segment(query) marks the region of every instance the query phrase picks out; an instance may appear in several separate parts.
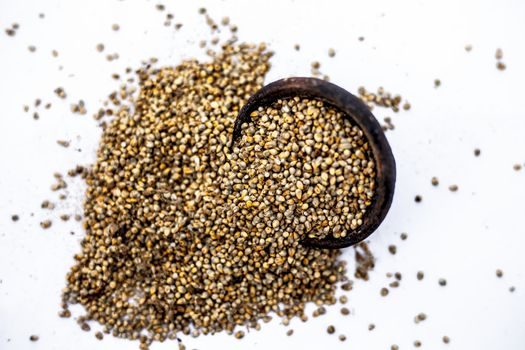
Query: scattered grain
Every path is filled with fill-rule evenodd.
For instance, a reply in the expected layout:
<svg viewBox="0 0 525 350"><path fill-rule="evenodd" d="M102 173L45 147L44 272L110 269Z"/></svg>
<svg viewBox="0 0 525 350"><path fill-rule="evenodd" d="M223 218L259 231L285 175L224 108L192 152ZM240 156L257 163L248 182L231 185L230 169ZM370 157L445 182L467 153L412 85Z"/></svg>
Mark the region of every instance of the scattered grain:
<svg viewBox="0 0 525 350"><path fill-rule="evenodd" d="M40 225L43 229L47 229L51 227L52 225L52 221L48 219L46 220L45 220L41 222L40 221Z"/></svg>
<svg viewBox="0 0 525 350"><path fill-rule="evenodd" d="M70 146L70 141L62 140L57 140L57 144L61 146L66 148Z"/></svg>
<svg viewBox="0 0 525 350"><path fill-rule="evenodd" d="M394 245L389 245L388 248L388 252L389 250L390 254L395 255L397 251L397 247Z"/></svg>

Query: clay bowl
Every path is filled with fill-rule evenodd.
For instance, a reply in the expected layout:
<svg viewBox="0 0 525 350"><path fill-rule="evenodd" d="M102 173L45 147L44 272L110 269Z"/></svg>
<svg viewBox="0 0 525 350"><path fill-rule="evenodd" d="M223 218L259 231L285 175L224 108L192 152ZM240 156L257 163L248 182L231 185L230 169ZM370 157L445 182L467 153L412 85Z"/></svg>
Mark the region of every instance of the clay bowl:
<svg viewBox="0 0 525 350"><path fill-rule="evenodd" d="M315 78L294 77L279 80L267 85L254 94L242 108L235 121L231 146L241 137L241 127L243 123L251 122L250 114L262 106L267 106L279 99L298 97L320 100L342 112L344 116L354 122L364 133L369 143L375 161L376 171L376 187L374 197L364 216L362 225L355 230L348 232L345 238L328 237L323 239L304 238L301 243L306 246L327 249L336 249L351 246L365 239L375 231L384 219L391 205L395 188L396 172L395 160L382 128L368 107L358 98L337 85Z"/></svg>

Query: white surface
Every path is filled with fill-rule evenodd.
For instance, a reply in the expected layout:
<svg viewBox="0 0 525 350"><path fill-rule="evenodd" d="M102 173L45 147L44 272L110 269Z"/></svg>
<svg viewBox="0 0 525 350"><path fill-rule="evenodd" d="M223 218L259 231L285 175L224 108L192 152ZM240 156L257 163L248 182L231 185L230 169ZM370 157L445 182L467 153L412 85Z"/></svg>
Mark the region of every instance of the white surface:
<svg viewBox="0 0 525 350"><path fill-rule="evenodd" d="M397 160L398 179L394 204L383 226L369 239L378 262L369 283L358 282L348 295L352 316L341 317L338 306L329 308L327 316L305 322L292 321L293 337L286 337L286 329L276 321L248 334L241 342L224 334L197 338L181 337L189 349L320 349L388 349L395 343L405 350L418 338L426 349L525 349L524 211L525 205L525 170L514 172L512 164L525 162L525 117L522 106L525 71L525 3L521 1L301 1L165 2L167 12L156 11L155 2L121 1L0 1L0 165L0 349L137 349L139 344L106 336L103 342L80 330L73 319L58 319L61 288L83 233L76 222L61 223L59 213L81 213L82 183L70 184L68 201L50 213L39 208L43 199L59 200L49 189L55 171L64 172L78 163L87 164L93 161L100 131L91 117L107 94L118 86L109 76L129 66L137 67L142 59L157 56L163 64L177 64L183 57L203 56L197 42L210 38L209 31L196 9L204 5L217 21L227 14L238 27L241 40L254 42L267 41L276 52L267 82L284 76L309 75L311 61L319 60L332 81L354 92L361 84L372 90L380 85L407 98L414 107L408 112L392 116L397 129L387 134ZM388 283L385 272L402 272L401 286L384 299L378 291ZM39 107L40 121L34 121L29 113L23 113L23 104L32 105L36 97L54 104L50 111ZM86 100L89 116L70 115L69 103ZM162 26L166 12L175 13L173 23L185 23L180 32ZM344 344L324 331L330 323L349 338ZM495 48L502 47L507 71L496 71ZM15 21L21 25L15 37L8 37L3 31ZM41 230L38 222L47 217L55 219L51 230ZM68 101L59 100L52 91L62 85L68 94ZM412 320L418 312L425 312L429 319L417 325ZM56 145L57 138L73 141L69 150ZM152 349L175 349L176 343L153 344ZM119 52L118 61L106 62L105 53ZM389 255L386 247L394 242L399 248L396 256ZM430 185L431 176L438 176L442 184L437 189ZM103 55L95 51L95 46L102 41L107 47ZM414 278L417 270L425 270L425 278L421 283ZM446 288L439 287L437 281L441 276L449 280ZM451 183L460 185L457 194L446 190ZM328 47L334 47L338 53L333 59L327 56ZM440 89L432 87L435 77L443 80ZM28 342L31 333L41 336L37 343ZM417 193L424 197L419 206L412 200ZM452 339L448 346L440 341L445 333ZM505 271L502 280L495 277L497 267ZM472 155L476 146L483 151L478 159ZM399 240L401 231L410 234L406 242ZM121 24L118 33L111 30L112 22ZM473 52L465 53L464 44L473 44ZM11 214L20 214L20 222L12 223ZM29 53L27 46L37 45L37 52ZM352 249L347 249L344 257L351 261ZM377 324L373 332L366 330L370 322ZM376 110L379 118L393 113ZM50 56L53 49L60 51L58 59ZM302 44L300 53L293 49L294 43ZM516 286L515 294L508 291L509 286Z"/></svg>

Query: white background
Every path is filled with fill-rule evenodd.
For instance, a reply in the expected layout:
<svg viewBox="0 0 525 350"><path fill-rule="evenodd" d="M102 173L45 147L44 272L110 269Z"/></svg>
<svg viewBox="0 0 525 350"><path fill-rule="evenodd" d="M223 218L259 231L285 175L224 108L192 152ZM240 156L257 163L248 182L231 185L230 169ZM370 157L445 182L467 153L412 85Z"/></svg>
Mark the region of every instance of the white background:
<svg viewBox="0 0 525 350"><path fill-rule="evenodd" d="M72 319L58 319L61 288L83 234L78 222L61 223L57 215L81 213L82 183L70 183L68 200L60 203L50 188L55 170L63 173L75 165L93 163L100 130L91 115L99 108L105 96L119 86L109 75L140 64L141 59L157 56L162 64L176 65L183 58L204 57L197 43L211 36L198 7L205 6L217 21L227 14L239 28L240 40L254 42L267 41L276 52L267 82L286 76L310 75L310 62L320 60L322 72L328 74L332 81L355 93L361 84L374 91L379 85L408 99L414 108L394 116L390 111L374 110L378 118L392 115L396 130L387 133L397 161L398 179L393 206L384 224L369 240L378 263L369 283L358 282L348 296L352 315L341 317L338 306L330 307L326 316L305 322L292 320L293 337L286 337L286 329L275 320L257 332L251 330L241 342L224 334L196 338L181 337L189 349L320 349L389 349L394 342L402 349L413 348L413 340L421 340L425 349L525 349L525 307L524 252L525 170L515 172L512 165L525 162L525 115L523 111L525 67L525 2L517 0L469 1L254 1L164 2L168 10L162 13L155 9L156 1L0 1L0 273L0 349L91 349L137 349L139 344L106 336L101 343L90 333L82 332ZM392 290L386 298L379 296L379 289L389 283L385 273L400 271L403 275L400 288ZM39 107L40 121L23 111L23 104L32 105L36 97L53 104L49 111ZM71 115L68 105L81 99L87 102L88 116ZM507 71L496 70L495 49L502 47ZM52 213L39 208L44 198L59 203ZM3 30L15 22L21 25L15 37L8 37ZM52 91L62 85L68 94L67 101L59 100ZM47 231L39 227L40 220L53 218L53 226ZM423 311L429 318L416 326L412 318ZM176 343L153 344L152 349L175 349ZM118 51L121 59L107 63L104 55ZM174 13L171 29L163 25L166 12ZM57 139L71 140L72 146L66 150L55 143ZM347 249L343 254L353 269L353 249ZM394 257L387 252L388 244L397 244L398 252ZM329 336L325 330L330 323L336 326L337 334ZM436 189L430 185L431 176L439 177L441 184ZM425 271L425 279L419 283L415 277L417 270ZM100 41L107 47L103 55L94 49ZM328 47L336 48L337 55L330 59L327 54ZM446 334L452 339L449 345L442 344L441 337ZM185 24L178 33L172 27L177 21ZM460 187L456 194L446 188L453 183ZM423 203L413 203L415 194L423 195ZM447 278L448 286L439 287L438 278ZM440 78L443 86L434 89L433 79ZM32 333L41 337L35 344L28 339ZM498 280L495 269L502 268L505 276ZM483 152L477 159L472 152L477 146ZM345 334L348 340L341 344L336 335ZM401 242L399 233L408 232L408 240ZM111 31L112 23L120 24L120 32ZM13 214L21 215L17 224L10 221ZM469 54L464 49L466 43L474 46ZM35 54L28 51L29 44L37 47ZM54 48L60 53L56 59L50 54ZM367 328L372 321L377 328L370 332ZM298 53L292 48L295 43L302 45Z"/></svg>

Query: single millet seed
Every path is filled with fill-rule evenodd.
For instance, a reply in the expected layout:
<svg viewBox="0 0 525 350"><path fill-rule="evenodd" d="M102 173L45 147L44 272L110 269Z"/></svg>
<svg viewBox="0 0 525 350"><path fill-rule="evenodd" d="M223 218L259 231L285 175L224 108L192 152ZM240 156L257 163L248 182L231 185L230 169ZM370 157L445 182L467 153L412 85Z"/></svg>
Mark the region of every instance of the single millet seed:
<svg viewBox="0 0 525 350"><path fill-rule="evenodd" d="M244 331L240 330L235 333L235 338L240 339L242 339L245 335Z"/></svg>
<svg viewBox="0 0 525 350"><path fill-rule="evenodd" d="M345 291L349 291L352 290L353 286L353 283L351 281L344 283L341 287L341 289Z"/></svg>
<svg viewBox="0 0 525 350"><path fill-rule="evenodd" d="M64 99L68 96L67 95L64 90L63 88L59 87L54 90L54 91L56 95L62 99Z"/></svg>
<svg viewBox="0 0 525 350"><path fill-rule="evenodd" d="M59 317L63 318L67 318L71 317L71 313L70 310L66 309L63 310L58 313Z"/></svg>
<svg viewBox="0 0 525 350"><path fill-rule="evenodd" d="M40 225L43 229L47 229L51 227L52 225L52 221L50 220L45 220L41 222L40 221Z"/></svg>
<svg viewBox="0 0 525 350"><path fill-rule="evenodd" d="M70 142L65 140L57 140L57 144L59 144L61 146L66 148L69 147Z"/></svg>
<svg viewBox="0 0 525 350"><path fill-rule="evenodd" d="M419 313L419 314L415 316L414 321L416 324L422 321L426 320L427 317L425 313Z"/></svg>
<svg viewBox="0 0 525 350"><path fill-rule="evenodd" d="M503 52L501 48L497 48L496 50L495 57L497 60L501 60L503 57Z"/></svg>

